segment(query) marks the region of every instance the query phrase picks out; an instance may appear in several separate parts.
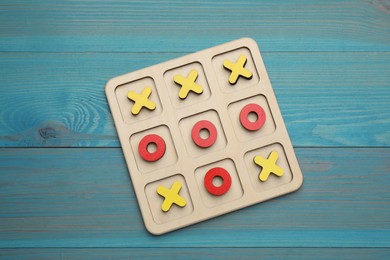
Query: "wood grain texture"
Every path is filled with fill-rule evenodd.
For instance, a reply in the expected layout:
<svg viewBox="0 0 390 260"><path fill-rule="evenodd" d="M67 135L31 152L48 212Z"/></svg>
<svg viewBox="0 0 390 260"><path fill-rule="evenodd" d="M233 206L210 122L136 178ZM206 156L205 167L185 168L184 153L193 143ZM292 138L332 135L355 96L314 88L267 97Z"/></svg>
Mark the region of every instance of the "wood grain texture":
<svg viewBox="0 0 390 260"><path fill-rule="evenodd" d="M134 1L116 0L109 3L98 1L54 1L2 0L0 6L0 51L85 52L189 52L209 47L210 42L219 44L245 36L258 40L264 51L390 51L390 44L390 9L388 0L330 0L312 1L308 0L290 1L234 1L230 0L222 1Z"/></svg>
<svg viewBox="0 0 390 260"><path fill-rule="evenodd" d="M106 2L94 0L62 1L0 0L0 148L0 163L0 259L76 259L168 258L331 259L390 259L390 77L390 0L301 0L259 1L255 0L197 1L154 0L138 1L116 0ZM288 129L295 147L297 154L304 176L304 185L298 192L159 237L150 236L144 228L103 90L106 81L113 77L242 37L253 37L259 44Z"/></svg>
<svg viewBox="0 0 390 260"><path fill-rule="evenodd" d="M67 147L71 146L92 147L119 147L118 141L104 92L104 84L112 77L156 64L186 54L137 53L107 54L97 53L90 54L74 53L0 53L0 141L0 147ZM390 146L390 84L388 72L390 71L390 53L327 53L263 53L264 59L283 115L294 146Z"/></svg>
<svg viewBox="0 0 390 260"><path fill-rule="evenodd" d="M66 148L22 149L2 148L0 154L0 248L49 247L244 247L390 247L390 192L390 149L384 148L367 149L329 148L296 148L297 155L305 178L303 186L298 192L254 206L159 237L148 234L143 225L121 150L117 148Z"/></svg>
<svg viewBox="0 0 390 260"><path fill-rule="evenodd" d="M390 255L390 249L386 248L191 248L187 249L183 248L148 248L147 250L140 248L46 248L30 249L8 249L0 250L0 256L3 260L8 259L17 259L21 260L28 259L38 259L42 260L51 259L139 259L228 259L262 259L277 260L281 259L300 260L311 259L322 260L335 259L356 260L379 259L387 259Z"/></svg>

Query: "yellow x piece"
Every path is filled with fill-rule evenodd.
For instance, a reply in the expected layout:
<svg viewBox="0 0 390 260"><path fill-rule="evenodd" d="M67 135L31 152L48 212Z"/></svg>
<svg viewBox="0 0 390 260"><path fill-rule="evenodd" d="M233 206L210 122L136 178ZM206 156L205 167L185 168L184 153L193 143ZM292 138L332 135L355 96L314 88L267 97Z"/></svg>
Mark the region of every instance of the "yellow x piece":
<svg viewBox="0 0 390 260"><path fill-rule="evenodd" d="M186 200L178 194L181 189L182 186L180 182L176 181L177 182L174 182L171 188L172 189L168 189L163 186L159 186L157 190L158 194L165 198L162 204L161 209L165 212L169 211L173 203L183 208L186 204Z"/></svg>
<svg viewBox="0 0 390 260"><path fill-rule="evenodd" d="M199 84L195 83L195 79L196 80L198 76L198 72L195 70L191 70L186 78L180 75L175 75L174 78L174 82L182 86L179 92L179 98L181 99L185 99L188 95L190 90L197 94L201 94L203 92L203 88Z"/></svg>
<svg viewBox="0 0 390 260"><path fill-rule="evenodd" d="M270 174L271 173L272 173L280 177L284 175L284 170L276 164L276 162L279 156L277 152L276 151L272 151L269 156L268 159L266 159L260 156L255 156L254 159L254 163L261 167L262 167L262 169L259 175L259 179L263 182L267 180Z"/></svg>
<svg viewBox="0 0 390 260"><path fill-rule="evenodd" d="M152 91L153 90L149 87L145 87L142 91L142 93L141 94L131 91L128 92L128 99L129 99L135 102L131 110L132 115L137 115L143 107L145 107L150 110L154 110L156 107L156 103L148 99L150 95Z"/></svg>
<svg viewBox="0 0 390 260"><path fill-rule="evenodd" d="M251 79L252 78L252 74L248 69L244 68L245 65L247 61L247 58L243 55L241 55L238 59L236 63L230 62L232 61L226 60L224 61L223 66L227 69L231 71L231 75L229 77L229 83L233 85L234 83L235 85L237 81L239 76L241 76L247 79Z"/></svg>

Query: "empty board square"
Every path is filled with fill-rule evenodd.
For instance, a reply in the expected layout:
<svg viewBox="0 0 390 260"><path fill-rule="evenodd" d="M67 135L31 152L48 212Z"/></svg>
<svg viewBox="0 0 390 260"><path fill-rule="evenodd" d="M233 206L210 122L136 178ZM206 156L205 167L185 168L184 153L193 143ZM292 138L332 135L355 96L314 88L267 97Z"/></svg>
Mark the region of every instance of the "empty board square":
<svg viewBox="0 0 390 260"><path fill-rule="evenodd" d="M106 84L106 93L143 219L147 229L151 234L159 235L249 206L275 198L297 190L302 185L303 177L257 44L252 39L244 38L191 54L137 71L113 78Z"/></svg>

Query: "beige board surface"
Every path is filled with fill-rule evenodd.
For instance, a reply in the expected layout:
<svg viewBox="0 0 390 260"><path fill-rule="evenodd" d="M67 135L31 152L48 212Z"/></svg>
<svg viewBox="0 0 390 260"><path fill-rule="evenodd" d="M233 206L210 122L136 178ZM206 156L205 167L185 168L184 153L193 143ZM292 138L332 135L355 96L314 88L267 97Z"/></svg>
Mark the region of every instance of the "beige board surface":
<svg viewBox="0 0 390 260"><path fill-rule="evenodd" d="M295 191L302 185L303 177L282 117L258 47L254 39L244 38L110 79L106 86L106 94L147 231L158 235L261 202Z"/></svg>

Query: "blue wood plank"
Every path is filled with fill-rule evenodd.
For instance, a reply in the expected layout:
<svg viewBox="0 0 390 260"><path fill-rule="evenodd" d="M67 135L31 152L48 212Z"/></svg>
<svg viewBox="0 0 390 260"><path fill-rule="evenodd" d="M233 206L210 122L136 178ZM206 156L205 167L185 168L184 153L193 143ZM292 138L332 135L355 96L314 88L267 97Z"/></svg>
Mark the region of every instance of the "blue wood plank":
<svg viewBox="0 0 390 260"><path fill-rule="evenodd" d="M184 55L184 53L140 53L105 54L99 53L0 53L0 147L57 147L80 146L84 147L119 146L115 130L104 92L104 85L109 78ZM288 129L295 146L390 146L390 141L390 83L388 73L390 69L390 53L264 53L264 59Z"/></svg>
<svg viewBox="0 0 390 260"><path fill-rule="evenodd" d="M294 145L300 147L355 146L390 147L390 83L388 75L390 68L390 11L388 1L321 0L271 1L130 1L116 0L105 3L96 0L68 1L52 1L0 0L0 147L120 147L103 92L103 86L108 78L241 37L252 37L259 43ZM304 186L299 192L258 205L160 237L151 236L144 229L120 148L0 149L0 259L106 258L192 258L341 259L386 259L390 257L390 176L390 148L297 148L297 153L305 178Z"/></svg>
<svg viewBox="0 0 390 260"><path fill-rule="evenodd" d="M295 149L305 177L304 185L298 192L260 204L159 237L148 234L143 225L120 148L68 148L22 149L2 148L0 154L0 248L51 247L212 247L390 247L390 192L390 149L381 148L369 149L327 148L303 148Z"/></svg>
<svg viewBox="0 0 390 260"><path fill-rule="evenodd" d="M20 51L67 52L82 51L125 52L191 52L238 38L251 37L259 41L264 51L390 51L390 25L389 6L387 1L322 0L318 1L303 0L295 1L237 1L233 0L219 1L128 1L118 0L107 3L99 1L55 1L3 0L0 4L0 51Z"/></svg>
<svg viewBox="0 0 390 260"><path fill-rule="evenodd" d="M80 249L76 248L56 248L30 249L8 249L0 250L0 256L3 260L8 259L16 259L20 260L29 259L38 259L42 260L49 259L127 259L221 259L265 259L274 260L284 259L297 260L314 259L318 260L339 259L349 260L386 259L390 257L390 248L191 248L187 249L183 248L149 248L145 249L135 248L84 248Z"/></svg>

